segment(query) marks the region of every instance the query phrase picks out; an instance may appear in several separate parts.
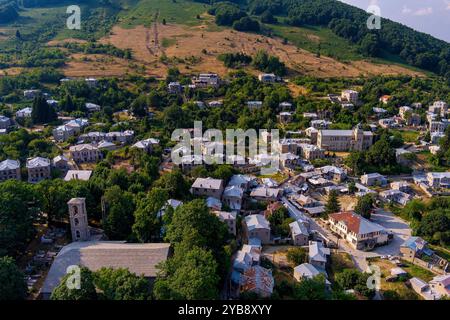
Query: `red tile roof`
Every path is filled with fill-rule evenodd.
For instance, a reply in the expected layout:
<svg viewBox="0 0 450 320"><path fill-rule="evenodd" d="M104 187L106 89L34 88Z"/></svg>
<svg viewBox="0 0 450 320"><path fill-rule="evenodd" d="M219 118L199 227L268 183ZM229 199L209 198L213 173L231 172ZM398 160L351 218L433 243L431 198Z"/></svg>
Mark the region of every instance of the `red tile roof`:
<svg viewBox="0 0 450 320"><path fill-rule="evenodd" d="M329 218L333 219L336 221L343 221L346 225L348 229L349 230L357 234L359 234L360 227L361 217L351 212L339 212L341 213L337 213L329 215Z"/></svg>

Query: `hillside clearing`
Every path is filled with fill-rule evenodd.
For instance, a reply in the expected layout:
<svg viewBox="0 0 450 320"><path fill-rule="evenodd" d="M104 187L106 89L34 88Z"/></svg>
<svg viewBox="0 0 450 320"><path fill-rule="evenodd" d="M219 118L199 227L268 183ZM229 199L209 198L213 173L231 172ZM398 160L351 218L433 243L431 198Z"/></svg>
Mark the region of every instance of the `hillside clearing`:
<svg viewBox="0 0 450 320"><path fill-rule="evenodd" d="M191 73L206 72L215 72L221 74L226 74L230 70L225 68L221 62L217 60L217 56L223 53L234 52L242 52L248 55L253 55L259 50L264 50L271 54L279 57L290 68L290 75L304 74L320 77L357 77L383 74L384 75L404 74L421 76L424 74L396 65L389 65L377 64L362 60L343 63L329 57L319 56L290 44L283 44L282 39L247 33L227 29L216 31L211 31L208 24L192 27L173 24L158 24L158 41L164 43L160 51L171 60L171 65L179 68L181 72ZM147 28L141 25L134 28L123 28L116 25L109 36L100 40L101 43L109 43L121 49L132 48L135 59L141 63L152 66L151 73L160 76L164 76L167 69L160 61L161 52L151 52L148 47L155 43L154 37L151 28ZM182 60L196 60L194 64ZM177 58L175 62L172 61L175 56Z"/></svg>

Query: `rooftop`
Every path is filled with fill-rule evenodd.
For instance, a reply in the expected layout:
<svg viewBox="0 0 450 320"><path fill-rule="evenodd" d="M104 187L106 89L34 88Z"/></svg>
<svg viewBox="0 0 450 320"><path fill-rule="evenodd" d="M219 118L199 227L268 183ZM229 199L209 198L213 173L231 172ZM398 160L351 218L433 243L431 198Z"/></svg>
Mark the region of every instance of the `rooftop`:
<svg viewBox="0 0 450 320"><path fill-rule="evenodd" d="M197 188L220 190L223 186L223 180L219 179L214 179L209 177L207 178L197 178L195 182L193 183L192 188Z"/></svg>
<svg viewBox="0 0 450 320"><path fill-rule="evenodd" d="M259 214L254 214L245 217L245 222L247 226L248 230L261 229L270 229L270 224L267 219L263 215Z"/></svg>
<svg viewBox="0 0 450 320"><path fill-rule="evenodd" d="M384 231L385 229L381 226L366 219L361 216L356 214L352 212L341 212L339 213L331 214L329 218L338 222L342 222L346 225L348 230L358 235Z"/></svg>
<svg viewBox="0 0 450 320"><path fill-rule="evenodd" d="M170 245L171 244L161 243L134 244L122 242L104 242L90 241L88 242L75 242L68 245L63 248L56 257L50 269L42 289L42 293L51 293L66 273L67 267L73 265L78 265L86 267L92 271L96 271L103 267L120 268L125 268L133 273L147 277L156 277L157 271L156 265L168 258Z"/></svg>
<svg viewBox="0 0 450 320"><path fill-rule="evenodd" d="M64 181L78 180L87 181L89 180L92 174L92 171L88 170L69 170L66 175L64 179Z"/></svg>
<svg viewBox="0 0 450 320"><path fill-rule="evenodd" d="M18 160L14 160L8 159L1 162L0 163L0 170L15 170L18 168L20 168L20 163Z"/></svg>
<svg viewBox="0 0 450 320"><path fill-rule="evenodd" d="M46 158L39 157L35 157L35 158L28 159L27 162L26 167L30 169L31 168L46 167L50 166L50 160Z"/></svg>

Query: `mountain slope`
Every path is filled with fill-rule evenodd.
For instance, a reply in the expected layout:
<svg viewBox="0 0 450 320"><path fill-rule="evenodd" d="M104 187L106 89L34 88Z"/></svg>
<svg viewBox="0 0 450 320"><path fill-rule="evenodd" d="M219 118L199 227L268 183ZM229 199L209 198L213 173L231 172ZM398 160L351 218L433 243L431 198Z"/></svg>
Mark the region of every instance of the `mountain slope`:
<svg viewBox="0 0 450 320"><path fill-rule="evenodd" d="M278 23L261 23L261 34L241 33L233 30L228 26L218 26L215 22L216 18L206 13L212 7L203 0L86 0L82 1L82 31L65 29L66 8L70 1L61 1L45 0L26 0L29 7L18 9L19 15L14 24L0 25L0 67L9 70L25 67L35 67L30 58L41 54L42 50L50 51L52 56L59 54L65 56L66 64L50 62L50 66L60 67L68 76L103 75L121 75L134 72L163 76L169 67L177 67L186 72L213 71L221 73L229 71L216 58L222 52L246 52L250 54L261 48L277 56L287 64L292 74L298 73L323 77L336 76L356 77L361 75L398 74L423 75L422 71L406 66L406 60L381 49L378 58L368 57L360 52L360 45L356 40L339 36L325 22L331 16L335 21L338 13L331 12L327 6L332 0L324 0L324 9L319 15L321 20L317 21L307 15L300 22L298 14L298 6L308 4L307 10L316 10L309 0L259 0L239 1L242 11L259 21L263 12L268 9L277 14ZM82 48L67 50L67 45L61 46L62 40L72 38L85 40L100 39L100 43L112 45L121 49L133 49L133 59L124 59L122 55L111 55L108 50L89 52ZM14 54L18 47L22 48L20 55ZM16 29L20 32L21 38L17 40ZM304 21L318 25L307 25ZM434 58L425 56L425 60ZM288 13L284 8L291 8Z"/></svg>

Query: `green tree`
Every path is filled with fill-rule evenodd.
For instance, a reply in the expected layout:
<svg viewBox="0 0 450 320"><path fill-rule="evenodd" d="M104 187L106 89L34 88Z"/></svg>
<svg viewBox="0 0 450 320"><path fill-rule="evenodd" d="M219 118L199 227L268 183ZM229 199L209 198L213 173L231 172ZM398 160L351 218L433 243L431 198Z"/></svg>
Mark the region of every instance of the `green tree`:
<svg viewBox="0 0 450 320"><path fill-rule="evenodd" d="M338 199L338 195L337 191L333 190L329 193L327 202L325 206L325 214L327 215L335 213L340 212L341 209L340 204Z"/></svg>
<svg viewBox="0 0 450 320"><path fill-rule="evenodd" d="M228 165L219 165L215 171L211 174L212 177L216 179L221 179L225 181L225 183L227 183L235 172L235 171L232 166Z"/></svg>
<svg viewBox="0 0 450 320"><path fill-rule="evenodd" d="M40 124L49 123L57 120L57 115L53 107L48 104L43 96L39 96L34 99L32 109L31 119L34 124Z"/></svg>
<svg viewBox="0 0 450 320"><path fill-rule="evenodd" d="M431 211L424 215L417 230L418 234L427 238L436 243L442 242L444 244L448 243L450 239L450 209L444 208Z"/></svg>
<svg viewBox="0 0 450 320"><path fill-rule="evenodd" d="M108 300L148 300L151 294L149 281L142 276L138 276L125 269L102 268L94 273L94 282L97 289L101 292L98 298Z"/></svg>
<svg viewBox="0 0 450 320"><path fill-rule="evenodd" d="M204 200L200 199L195 200L184 204L176 208L173 216L172 221L167 227L166 239L172 244L183 243L192 247L196 246L204 248L211 249L216 256L223 253L223 246L228 236L228 231L225 224L221 221L213 214L211 214Z"/></svg>
<svg viewBox="0 0 450 320"><path fill-rule="evenodd" d="M145 95L141 95L133 101L130 107L132 113L137 117L143 117L147 115L147 107L148 105L147 98Z"/></svg>
<svg viewBox="0 0 450 320"><path fill-rule="evenodd" d="M362 216L367 219L371 219L371 213L373 208L374 202L372 195L368 194L361 197L359 197L354 212Z"/></svg>
<svg viewBox="0 0 450 320"><path fill-rule="evenodd" d="M305 249L301 247L296 247L298 248L292 248L288 250L287 255L287 259L292 265L297 266L299 265L307 262L307 253Z"/></svg>
<svg viewBox="0 0 450 320"><path fill-rule="evenodd" d="M173 104L164 110L163 119L165 126L165 127L168 132L172 132L176 129L179 128L183 128L185 123L184 119L184 115L183 111L181 107L175 104Z"/></svg>
<svg viewBox="0 0 450 320"><path fill-rule="evenodd" d="M360 46L360 51L364 54L368 56L376 56L378 53L379 45L378 43L378 39L376 35L371 33L367 33L361 41Z"/></svg>
<svg viewBox="0 0 450 320"><path fill-rule="evenodd" d="M365 296L368 298L372 298L375 294L375 290L368 288L367 283L370 274L361 272L355 269L344 269L343 271L335 275L335 283L339 289L344 290L354 289L356 292Z"/></svg>
<svg viewBox="0 0 450 320"><path fill-rule="evenodd" d="M355 193L357 191L356 184L354 181L351 181L348 185L348 189L350 193Z"/></svg>
<svg viewBox="0 0 450 320"><path fill-rule="evenodd" d="M79 278L80 284L79 288L72 288L67 284L73 284L71 277L75 276L73 272L65 275L61 280L59 284L53 291L51 295L51 300L67 300L71 301L80 300L97 300L97 294L96 289L94 283L94 276L92 272L88 269L84 267L80 267L80 276Z"/></svg>
<svg viewBox="0 0 450 320"><path fill-rule="evenodd" d="M76 106L73 100L71 95L68 92L62 100L60 104L61 109L69 113L76 111Z"/></svg>
<svg viewBox="0 0 450 320"><path fill-rule="evenodd" d="M189 186L183 175L180 170L174 170L171 172L163 175L155 182L155 186L165 189L168 193L170 198L181 199L185 199L189 194Z"/></svg>
<svg viewBox="0 0 450 320"><path fill-rule="evenodd" d="M165 262L161 267L161 272L156 281L154 287L154 296L160 300L199 300L218 299L218 291L220 277L217 274L218 265L210 251L197 247L193 247L188 251L183 244L175 248L175 252L174 257Z"/></svg>
<svg viewBox="0 0 450 320"><path fill-rule="evenodd" d="M402 215L409 220L413 220L420 221L422 218L427 209L425 203L424 203L420 200L416 199L413 199L405 205L405 206L402 210Z"/></svg>
<svg viewBox="0 0 450 320"><path fill-rule="evenodd" d="M136 211L135 212L135 222L133 226L133 232L138 240L141 242L148 242L154 239L158 239L160 237L161 221L158 217L157 214L166 203L168 199L168 193L166 190L159 188L154 188L148 193L146 197L138 202Z"/></svg>
<svg viewBox="0 0 450 320"><path fill-rule="evenodd" d="M269 24L276 24L278 22L277 20L269 10L265 10L261 15L261 22Z"/></svg>
<svg viewBox="0 0 450 320"><path fill-rule="evenodd" d="M226 224L221 221L214 214L210 213L209 209L203 199L197 199L177 207L172 216L171 222L166 227L166 233L165 240L174 245L181 243L188 249L185 250L189 252L189 248L198 247L202 248L206 250L211 250L219 266L219 274L224 275L229 265L229 257L224 248L226 241L228 240L229 234Z"/></svg>
<svg viewBox="0 0 450 320"><path fill-rule="evenodd" d="M233 25L233 29L244 32L246 31L259 32L260 30L260 23L256 20L249 17L244 17L239 20L234 22Z"/></svg>
<svg viewBox="0 0 450 320"><path fill-rule="evenodd" d="M132 233L132 227L134 223L134 215L135 207L134 198L131 193L121 190L119 186L114 186L107 189L103 198L104 203L106 207L106 216L103 222L103 227L109 239L114 240L126 240Z"/></svg>
<svg viewBox="0 0 450 320"><path fill-rule="evenodd" d="M26 297L27 291L27 286L24 280L24 275L19 269L16 265L13 259L9 257L1 257L0 260L0 301L10 300L8 301L17 300L22 300Z"/></svg>
<svg viewBox="0 0 450 320"><path fill-rule="evenodd" d="M34 222L35 222L39 212L40 200L33 186L24 182L13 180L9 180L0 184L0 256L7 255L16 256L29 242L35 234Z"/></svg>
<svg viewBox="0 0 450 320"><path fill-rule="evenodd" d="M297 300L325 300L330 299L326 290L326 279L324 275L319 275L311 279L303 278L294 288L294 298Z"/></svg>
<svg viewBox="0 0 450 320"><path fill-rule="evenodd" d="M274 56L270 56L265 50L259 50L253 59L252 65L259 70L265 72L275 73L276 75L281 76L285 75L287 70L285 64L279 60L279 58Z"/></svg>
<svg viewBox="0 0 450 320"><path fill-rule="evenodd" d="M393 147L392 148L387 136L388 135L383 135L381 139L374 144L369 150L366 155L366 160L369 165L376 167L388 168L397 164L396 153Z"/></svg>

